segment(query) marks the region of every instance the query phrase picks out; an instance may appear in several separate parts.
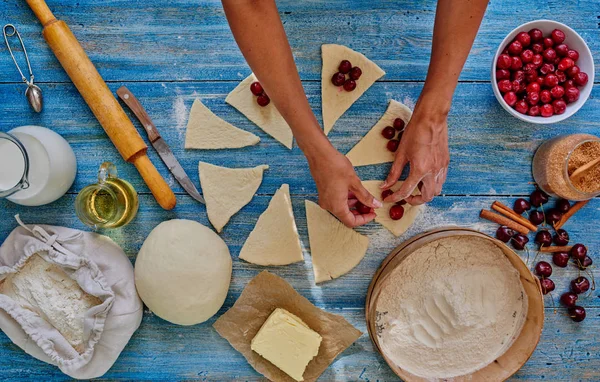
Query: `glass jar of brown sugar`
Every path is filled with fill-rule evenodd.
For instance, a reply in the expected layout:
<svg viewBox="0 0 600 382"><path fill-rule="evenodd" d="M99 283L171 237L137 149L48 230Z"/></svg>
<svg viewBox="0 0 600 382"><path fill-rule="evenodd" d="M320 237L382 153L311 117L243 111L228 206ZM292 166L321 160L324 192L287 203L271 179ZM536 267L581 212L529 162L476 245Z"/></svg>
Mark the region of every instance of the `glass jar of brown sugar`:
<svg viewBox="0 0 600 382"><path fill-rule="evenodd" d="M569 177L580 167L600 157L600 138L589 134L574 134L560 136L546 141L538 149L533 160L533 177L540 188L547 194L574 201L588 200L600 194L600 165L591 168L574 180Z"/></svg>

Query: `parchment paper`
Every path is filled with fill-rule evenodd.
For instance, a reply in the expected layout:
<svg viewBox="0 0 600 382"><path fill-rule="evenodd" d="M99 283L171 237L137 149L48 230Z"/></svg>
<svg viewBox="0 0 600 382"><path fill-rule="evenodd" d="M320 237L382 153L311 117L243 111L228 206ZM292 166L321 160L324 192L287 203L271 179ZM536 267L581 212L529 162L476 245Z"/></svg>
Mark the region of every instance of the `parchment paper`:
<svg viewBox="0 0 600 382"><path fill-rule="evenodd" d="M363 334L340 316L325 312L315 306L293 289L291 285L281 278L264 270L250 281L233 307L220 317L213 325L217 332L224 338L228 340L233 347L243 355L254 369L272 381L296 382L295 380L255 352L251 350L251 341L272 312L277 308L282 308L299 317L313 330L319 333L323 338L317 355L308 365L303 376L304 380L308 382L313 382L324 372L334 359Z"/></svg>

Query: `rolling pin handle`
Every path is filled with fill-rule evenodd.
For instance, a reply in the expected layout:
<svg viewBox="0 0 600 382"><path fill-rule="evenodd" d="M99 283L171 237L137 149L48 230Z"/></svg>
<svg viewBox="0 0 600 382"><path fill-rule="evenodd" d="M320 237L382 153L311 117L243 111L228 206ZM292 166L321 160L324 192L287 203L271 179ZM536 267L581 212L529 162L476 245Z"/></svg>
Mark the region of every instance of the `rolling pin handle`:
<svg viewBox="0 0 600 382"><path fill-rule="evenodd" d="M134 164L160 206L166 210L172 210L176 205L176 198L174 193L147 156L145 152L142 152L130 159L130 162Z"/></svg>
<svg viewBox="0 0 600 382"><path fill-rule="evenodd" d="M53 22L57 20L44 0L26 0L26 1L34 13L41 23L43 27L44 27Z"/></svg>

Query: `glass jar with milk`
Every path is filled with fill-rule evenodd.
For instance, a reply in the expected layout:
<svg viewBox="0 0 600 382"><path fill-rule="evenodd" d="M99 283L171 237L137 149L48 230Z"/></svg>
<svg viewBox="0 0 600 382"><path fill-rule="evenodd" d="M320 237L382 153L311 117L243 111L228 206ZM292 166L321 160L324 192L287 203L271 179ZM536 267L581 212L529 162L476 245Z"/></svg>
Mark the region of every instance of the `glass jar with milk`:
<svg viewBox="0 0 600 382"><path fill-rule="evenodd" d="M77 167L74 152L66 140L58 134L46 128L38 126L22 126L5 133L0 133L0 198L5 198L14 203L26 206L39 206L51 203L63 196L73 184L76 174Z"/></svg>

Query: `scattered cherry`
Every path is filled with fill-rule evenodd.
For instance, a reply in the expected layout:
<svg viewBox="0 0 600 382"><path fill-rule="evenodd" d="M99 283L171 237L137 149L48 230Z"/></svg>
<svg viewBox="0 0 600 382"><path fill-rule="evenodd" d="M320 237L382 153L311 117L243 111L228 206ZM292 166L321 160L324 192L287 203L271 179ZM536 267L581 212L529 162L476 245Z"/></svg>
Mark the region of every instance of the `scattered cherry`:
<svg viewBox="0 0 600 382"><path fill-rule="evenodd" d="M393 140L389 140L387 144L387 149L392 152L395 152L397 149L399 145L399 140L397 140L391 139Z"/></svg>
<svg viewBox="0 0 600 382"><path fill-rule="evenodd" d="M332 83L336 86L343 86L346 80L346 78L344 74L339 72L337 72L333 75L332 79Z"/></svg>
<svg viewBox="0 0 600 382"><path fill-rule="evenodd" d="M388 197L392 195L394 192L390 189L382 191L381 196L382 200L384 200Z"/></svg>
<svg viewBox="0 0 600 382"><path fill-rule="evenodd" d="M372 212L372 208L365 205L359 201L355 206L356 210L361 214L367 214Z"/></svg>
<svg viewBox="0 0 600 382"><path fill-rule="evenodd" d="M579 322L583 321L586 317L586 312L584 308L580 306L573 306L568 308L568 312L571 319L575 322Z"/></svg>
<svg viewBox="0 0 600 382"><path fill-rule="evenodd" d="M349 75L350 79L354 80L358 80L361 76L362 74L362 70L358 67L353 67L350 72Z"/></svg>
<svg viewBox="0 0 600 382"><path fill-rule="evenodd" d="M544 220L544 215L541 211L535 210L537 211L532 211L529 215L529 219L531 223L537 226L543 223L545 219Z"/></svg>
<svg viewBox="0 0 600 382"><path fill-rule="evenodd" d="M580 294L584 293L588 291L590 287L590 283L588 279L583 276L581 276L571 281L570 286L571 286L571 290L573 293Z"/></svg>
<svg viewBox="0 0 600 382"><path fill-rule="evenodd" d="M552 280L548 278L543 278L545 279L540 280L541 290L542 288L542 293L545 295L551 292L555 289L555 285L553 281Z"/></svg>
<svg viewBox="0 0 600 382"><path fill-rule="evenodd" d="M570 203L568 200L564 199L559 199L556 203L556 204L555 208L559 211L563 213L565 213L569 211L571 207Z"/></svg>
<svg viewBox="0 0 600 382"><path fill-rule="evenodd" d="M560 298L560 302L567 307L574 307L578 299L578 295L574 293L570 292L565 292Z"/></svg>
<svg viewBox="0 0 600 382"><path fill-rule="evenodd" d="M397 205L392 206L389 211L389 215L392 220L399 220L403 217L404 213L404 207L400 205L396 204Z"/></svg>
<svg viewBox="0 0 600 382"><path fill-rule="evenodd" d="M557 252L553 254L553 263L557 266L563 268L567 267L569 259L569 254L566 252Z"/></svg>
<svg viewBox="0 0 600 382"><path fill-rule="evenodd" d="M550 264L545 261L541 261L537 263L535 267L535 271L538 276L546 278L551 276L552 272L552 268Z"/></svg>
<svg viewBox="0 0 600 382"><path fill-rule="evenodd" d="M572 258L581 262L584 261L585 258L587 254L587 248L582 244L576 244L570 249L570 254Z"/></svg>
<svg viewBox="0 0 600 382"><path fill-rule="evenodd" d="M553 208L546 212L546 221L549 225L553 226L556 223L561 219L563 214L559 211L557 209Z"/></svg>
<svg viewBox="0 0 600 382"><path fill-rule="evenodd" d="M513 210L519 214L523 214L525 211L529 211L531 208L531 203L525 199L521 198L518 198L514 203Z"/></svg>
<svg viewBox="0 0 600 382"><path fill-rule="evenodd" d="M550 246L552 242L552 236L548 230L540 230L536 235L534 241L537 244L541 246Z"/></svg>
<svg viewBox="0 0 600 382"><path fill-rule="evenodd" d="M578 259L576 262L577 262L577 265L580 270L584 270L591 266L593 263L592 259L588 256L585 256L584 260L581 263Z"/></svg>
<svg viewBox="0 0 600 382"><path fill-rule="evenodd" d="M270 104L270 99L267 95L263 93L257 97L257 102L261 107L265 107Z"/></svg>
<svg viewBox="0 0 600 382"><path fill-rule="evenodd" d="M558 229L555 234L553 238L553 242L558 246L566 246L569 242L570 238L568 232L563 229Z"/></svg>
<svg viewBox="0 0 600 382"><path fill-rule="evenodd" d="M544 192L538 189L537 189L530 194L530 201L532 205L536 207L540 207L541 205L546 204L549 200L549 196Z"/></svg>
<svg viewBox="0 0 600 382"><path fill-rule="evenodd" d="M345 82L343 85L344 90L350 92L356 89L356 84L355 80L349 79L345 81Z"/></svg>
<svg viewBox="0 0 600 382"><path fill-rule="evenodd" d="M516 234L511 238L511 242L513 247L518 250L523 250L529 241L528 237L524 235L520 234Z"/></svg>
<svg viewBox="0 0 600 382"><path fill-rule="evenodd" d="M511 229L506 226L502 226L497 229L496 234L496 238L501 241L505 243L508 243L515 234L515 231Z"/></svg>
<svg viewBox="0 0 600 382"><path fill-rule="evenodd" d="M259 96L264 93L264 90L262 86L259 82L256 81L251 84L250 87L251 92L256 96Z"/></svg>
<svg viewBox="0 0 600 382"><path fill-rule="evenodd" d="M405 121L400 118L396 118L393 123L393 127L397 130L399 131L404 130L405 126Z"/></svg>
<svg viewBox="0 0 600 382"><path fill-rule="evenodd" d="M347 74L351 71L352 67L352 64L347 60L342 60L338 68L339 72L344 73L342 74Z"/></svg>
<svg viewBox="0 0 600 382"><path fill-rule="evenodd" d="M396 132L394 128L390 126L386 126L382 131L382 136L387 139L393 139L395 136Z"/></svg>

